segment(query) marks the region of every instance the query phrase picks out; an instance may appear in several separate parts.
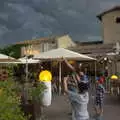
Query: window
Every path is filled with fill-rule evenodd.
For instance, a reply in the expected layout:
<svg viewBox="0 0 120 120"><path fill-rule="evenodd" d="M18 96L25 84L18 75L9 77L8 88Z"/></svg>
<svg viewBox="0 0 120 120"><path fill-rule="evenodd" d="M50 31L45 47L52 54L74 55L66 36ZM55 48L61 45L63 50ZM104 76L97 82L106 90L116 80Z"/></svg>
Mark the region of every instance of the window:
<svg viewBox="0 0 120 120"><path fill-rule="evenodd" d="M46 43L48 42L44 43L44 52L48 51L48 43Z"/></svg>
<svg viewBox="0 0 120 120"><path fill-rule="evenodd" d="M52 41L52 44L55 44L55 41Z"/></svg>
<svg viewBox="0 0 120 120"><path fill-rule="evenodd" d="M40 45L40 52L44 52L44 44L42 42Z"/></svg>
<svg viewBox="0 0 120 120"><path fill-rule="evenodd" d="M116 19L116 23L120 23L120 17L117 17Z"/></svg>

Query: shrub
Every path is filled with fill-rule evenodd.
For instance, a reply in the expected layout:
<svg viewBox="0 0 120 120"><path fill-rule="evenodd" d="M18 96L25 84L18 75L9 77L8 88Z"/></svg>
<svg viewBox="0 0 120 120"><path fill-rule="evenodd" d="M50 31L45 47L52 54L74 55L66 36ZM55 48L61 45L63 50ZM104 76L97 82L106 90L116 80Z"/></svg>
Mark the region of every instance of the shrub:
<svg viewBox="0 0 120 120"><path fill-rule="evenodd" d="M42 99L43 92L46 88L46 86L41 82L40 82L36 84L36 86L31 87L29 90L30 101L31 100L33 100L39 103L41 102L41 97Z"/></svg>
<svg viewBox="0 0 120 120"><path fill-rule="evenodd" d="M18 88L19 88L17 84L13 81L11 80L7 80L5 81L1 81L0 84L0 120L27 120L27 118L23 115L25 114L21 111L20 104L21 104L20 97L20 92Z"/></svg>

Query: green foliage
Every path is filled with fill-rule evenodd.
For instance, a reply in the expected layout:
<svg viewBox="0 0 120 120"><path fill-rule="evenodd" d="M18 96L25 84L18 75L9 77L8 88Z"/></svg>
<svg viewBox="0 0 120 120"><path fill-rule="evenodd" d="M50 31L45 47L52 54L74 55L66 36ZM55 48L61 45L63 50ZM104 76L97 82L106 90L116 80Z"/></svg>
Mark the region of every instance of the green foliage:
<svg viewBox="0 0 120 120"><path fill-rule="evenodd" d="M19 65L17 64L9 64L7 67L8 76L11 77L13 77L13 71L14 67L17 67Z"/></svg>
<svg viewBox="0 0 120 120"><path fill-rule="evenodd" d="M5 54L12 57L16 58L20 58L21 54L21 47L24 45L12 45L8 46L4 46L6 47L0 49L0 53Z"/></svg>
<svg viewBox="0 0 120 120"><path fill-rule="evenodd" d="M33 86L33 87L29 89L29 95L31 100L34 100L38 102L41 102L41 97L42 99L43 92L46 88L47 87L43 84L45 83L40 82L36 84L38 85L37 86Z"/></svg>
<svg viewBox="0 0 120 120"><path fill-rule="evenodd" d="M29 114L27 117L25 116L23 110L22 112L20 105L21 107L21 88L22 88L19 83L14 81L13 79L13 75L12 68L15 66L13 65L9 65L7 68L7 70L9 74L9 79L5 81L0 81L0 120L29 120L27 119L31 116ZM29 86L28 87L28 91L29 99L27 99L33 101L34 104L34 101L40 103L41 101L41 97L42 99L43 92L46 88L44 84L40 82L36 83L36 87L35 85ZM36 76L35 74L34 76Z"/></svg>
<svg viewBox="0 0 120 120"><path fill-rule="evenodd" d="M21 111L20 106L20 102L21 104L20 99L20 91L18 86L14 81L10 79L11 80L7 80L3 82L1 80L0 85L0 120L27 120L27 118L23 115L25 114Z"/></svg>

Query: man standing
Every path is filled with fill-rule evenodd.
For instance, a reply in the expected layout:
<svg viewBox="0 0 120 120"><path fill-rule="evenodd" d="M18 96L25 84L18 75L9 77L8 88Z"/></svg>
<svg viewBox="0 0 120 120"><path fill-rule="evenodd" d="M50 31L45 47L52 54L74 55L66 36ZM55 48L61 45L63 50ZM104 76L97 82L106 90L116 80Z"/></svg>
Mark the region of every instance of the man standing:
<svg viewBox="0 0 120 120"><path fill-rule="evenodd" d="M78 91L76 92L74 92L70 90L68 90L68 80L69 80L67 76L64 80L64 87L65 91L68 96L71 103L72 109L72 120L88 120L89 118L89 114L87 108L88 103L89 99L88 92L88 85L86 83L82 82L78 83Z"/></svg>

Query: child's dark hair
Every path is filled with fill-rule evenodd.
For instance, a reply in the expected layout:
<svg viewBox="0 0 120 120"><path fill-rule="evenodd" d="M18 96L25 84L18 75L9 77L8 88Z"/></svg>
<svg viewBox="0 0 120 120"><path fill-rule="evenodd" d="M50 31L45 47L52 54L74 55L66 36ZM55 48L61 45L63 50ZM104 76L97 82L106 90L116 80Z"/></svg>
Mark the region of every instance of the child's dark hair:
<svg viewBox="0 0 120 120"><path fill-rule="evenodd" d="M88 83L80 82L79 81L78 86L79 93L83 93L87 91L88 91L89 87Z"/></svg>

